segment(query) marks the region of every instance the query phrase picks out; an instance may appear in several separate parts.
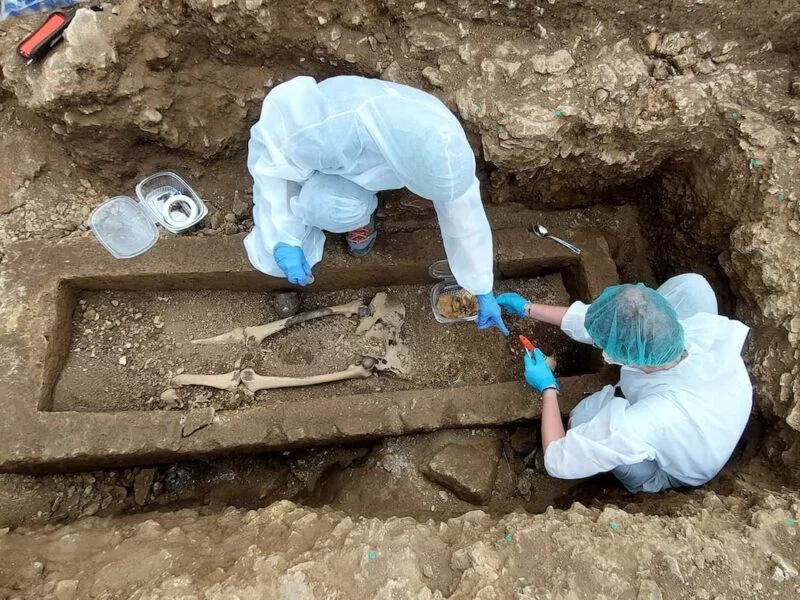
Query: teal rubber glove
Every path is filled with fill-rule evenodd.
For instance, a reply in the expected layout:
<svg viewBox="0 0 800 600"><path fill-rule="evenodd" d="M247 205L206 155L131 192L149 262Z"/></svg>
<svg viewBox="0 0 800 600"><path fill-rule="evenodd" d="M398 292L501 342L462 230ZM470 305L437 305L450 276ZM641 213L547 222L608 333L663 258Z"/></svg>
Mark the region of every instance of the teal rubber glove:
<svg viewBox="0 0 800 600"><path fill-rule="evenodd" d="M492 293L477 296L478 302L478 307L477 324L479 329L485 329L494 326L505 336L509 336L509 331L503 322L500 307Z"/></svg>
<svg viewBox="0 0 800 600"><path fill-rule="evenodd" d="M536 347L531 354L526 352L524 356L524 374L526 382L532 387L541 393L546 389L551 388L558 390L559 386L552 371L548 366L544 354Z"/></svg>
<svg viewBox="0 0 800 600"><path fill-rule="evenodd" d="M281 242L276 245L273 251L273 256L276 263L286 276L289 282L303 286L308 285L311 274L311 269L304 255L302 248Z"/></svg>
<svg viewBox="0 0 800 600"><path fill-rule="evenodd" d="M525 308L530 302L519 294L511 292L498 295L496 299L499 305L509 313L517 316L524 317L525 315Z"/></svg>

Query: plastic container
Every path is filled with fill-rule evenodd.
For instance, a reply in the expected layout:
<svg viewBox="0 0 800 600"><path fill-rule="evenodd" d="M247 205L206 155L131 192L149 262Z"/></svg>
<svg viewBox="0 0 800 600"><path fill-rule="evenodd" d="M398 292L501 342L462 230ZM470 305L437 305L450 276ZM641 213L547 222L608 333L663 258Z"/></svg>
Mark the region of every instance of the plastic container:
<svg viewBox="0 0 800 600"><path fill-rule="evenodd" d="M201 221L206 215L208 211L206 206L190 186L178 174L167 171L163 171L154 174L142 180L136 187L136 194L139 200L151 213L154 218L168 231L175 233L185 230ZM172 212L185 214L186 218L179 221L171 221L166 217L164 208L165 204L176 197L181 197L175 204L184 207L193 203L196 211L188 212L180 209Z"/></svg>
<svg viewBox="0 0 800 600"><path fill-rule="evenodd" d="M452 293L456 294L466 292L456 281L452 274L447 260L441 260L432 264L429 268L429 273L433 278L443 280L432 287L430 296L432 312L437 322L442 323L454 323L475 321L477 318L477 314L470 316L452 318L443 316L437 309L437 303L439 299L443 294Z"/></svg>
<svg viewBox="0 0 800 600"><path fill-rule="evenodd" d="M163 171L147 177L136 186L137 201L127 196L116 196L105 201L94 209L88 218L88 224L100 243L116 258L131 258L143 253L155 244L159 236L158 224L173 233L178 233L195 225L206 216L208 209L202 200L182 178L173 172Z"/></svg>

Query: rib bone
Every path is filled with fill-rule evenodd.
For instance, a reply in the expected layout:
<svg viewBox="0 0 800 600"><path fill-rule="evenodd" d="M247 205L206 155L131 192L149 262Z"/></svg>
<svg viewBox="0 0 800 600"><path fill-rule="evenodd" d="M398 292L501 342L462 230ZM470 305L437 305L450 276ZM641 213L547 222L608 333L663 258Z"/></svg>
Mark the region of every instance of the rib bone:
<svg viewBox="0 0 800 600"><path fill-rule="evenodd" d="M216 375L198 374L183 374L175 376L172 380L173 386L185 386L194 385L210 387L223 390L235 390L238 386L241 380L240 371L236 370L228 373Z"/></svg>
<svg viewBox="0 0 800 600"><path fill-rule="evenodd" d="M286 377L264 376L257 374L251 369L242 370L241 377L242 382L249 391L254 393L261 390L309 386L345 380L370 377L372 373L370 369L361 364L349 366L345 371L302 377Z"/></svg>
<svg viewBox="0 0 800 600"><path fill-rule="evenodd" d="M248 327L238 327L224 334L208 338L192 340L192 344L217 345L239 343L254 340L256 344L260 344L265 339L287 328L297 324L332 315L357 316L364 317L369 315L369 309L360 299L347 304L323 308L298 314L294 316L258 326Z"/></svg>

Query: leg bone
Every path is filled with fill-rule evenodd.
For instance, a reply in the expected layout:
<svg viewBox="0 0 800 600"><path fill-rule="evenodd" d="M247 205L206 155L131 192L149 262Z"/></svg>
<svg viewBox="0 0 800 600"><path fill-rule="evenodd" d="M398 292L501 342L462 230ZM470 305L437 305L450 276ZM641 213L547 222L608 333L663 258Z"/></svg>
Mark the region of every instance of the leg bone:
<svg viewBox="0 0 800 600"><path fill-rule="evenodd" d="M192 344L227 344L245 341L252 339L258 344L268 337L294 325L332 315L355 316L363 316L368 314L368 307L364 305L362 301L358 300L347 304L334 306L306 312L290 317L259 326L237 328L229 332L216 336L208 338L193 340Z"/></svg>
<svg viewBox="0 0 800 600"><path fill-rule="evenodd" d="M361 364L348 367L345 371L319 375L300 377L283 377L263 376L256 373L251 369L242 370L241 376L242 382L249 391L254 392L261 390L309 386L351 379L371 377L372 371Z"/></svg>
<svg viewBox="0 0 800 600"><path fill-rule="evenodd" d="M189 385L210 387L223 390L235 390L238 386L241 380L240 371L236 370L228 373L216 375L198 374L183 374L175 376L172 380L173 386L191 386Z"/></svg>

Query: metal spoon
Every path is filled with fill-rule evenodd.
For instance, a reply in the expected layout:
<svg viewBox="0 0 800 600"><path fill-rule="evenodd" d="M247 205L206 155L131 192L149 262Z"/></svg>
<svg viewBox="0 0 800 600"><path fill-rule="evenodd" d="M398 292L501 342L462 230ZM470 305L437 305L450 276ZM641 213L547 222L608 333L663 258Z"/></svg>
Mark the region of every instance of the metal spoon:
<svg viewBox="0 0 800 600"><path fill-rule="evenodd" d="M567 248L576 254L581 254L581 249L566 241L550 234L549 233L546 227L540 224L536 224L532 226L531 230L537 237L544 238L548 238L558 243Z"/></svg>

